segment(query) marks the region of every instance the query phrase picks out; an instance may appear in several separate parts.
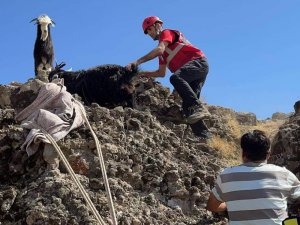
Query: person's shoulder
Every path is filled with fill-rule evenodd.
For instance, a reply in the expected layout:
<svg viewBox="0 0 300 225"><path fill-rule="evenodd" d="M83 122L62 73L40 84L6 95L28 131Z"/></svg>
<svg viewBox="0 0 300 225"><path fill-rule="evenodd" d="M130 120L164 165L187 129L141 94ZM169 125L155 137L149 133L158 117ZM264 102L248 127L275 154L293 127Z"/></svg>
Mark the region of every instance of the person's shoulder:
<svg viewBox="0 0 300 225"><path fill-rule="evenodd" d="M268 163L264 166L267 168L269 168L275 171L290 171L288 169L283 166L279 166L274 164Z"/></svg>
<svg viewBox="0 0 300 225"><path fill-rule="evenodd" d="M240 171L243 167L242 163L241 165L236 165L225 168L224 169L221 173L223 174L230 173L238 171Z"/></svg>
<svg viewBox="0 0 300 225"><path fill-rule="evenodd" d="M162 29L162 34L170 34L174 31L173 30L169 29L164 29L163 31Z"/></svg>
<svg viewBox="0 0 300 225"><path fill-rule="evenodd" d="M161 32L164 33L168 33L172 34L176 33L180 33L180 31L173 29L165 29Z"/></svg>
<svg viewBox="0 0 300 225"><path fill-rule="evenodd" d="M172 30L168 29L164 29L161 33L160 37L160 41L166 41L170 43L172 43L174 39L175 35L175 34Z"/></svg>
<svg viewBox="0 0 300 225"><path fill-rule="evenodd" d="M280 166L272 164L266 164L264 169L262 170L266 171L270 171L273 172L278 173L278 172L286 174L284 175L286 176L295 176L294 173L285 167L284 166Z"/></svg>

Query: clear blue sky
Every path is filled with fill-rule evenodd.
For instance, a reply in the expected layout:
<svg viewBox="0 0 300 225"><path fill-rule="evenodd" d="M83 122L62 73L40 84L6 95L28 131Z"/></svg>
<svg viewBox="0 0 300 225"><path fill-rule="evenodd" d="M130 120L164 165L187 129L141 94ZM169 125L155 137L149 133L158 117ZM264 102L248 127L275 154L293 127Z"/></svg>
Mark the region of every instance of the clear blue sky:
<svg viewBox="0 0 300 225"><path fill-rule="evenodd" d="M90 0L86 1L72 0L51 0L47 1L37 0L11 0L0 2L0 52L1 56L0 65L0 84L7 84L13 81L26 82L34 73L33 49L36 36L36 28L30 20L42 14L48 14L56 23L56 27L52 28L52 35L55 52L55 58L57 62L66 61L66 68L83 69L103 64L115 64L126 65L147 53L158 44L142 33L141 24L145 16L158 15L164 22L164 28L178 29L183 32L188 40L205 52L210 64L210 71L201 94L208 104L228 107L241 112L253 112L261 119L269 117L275 112L292 112L294 102L300 99L300 65L299 61L300 43L300 0L254 0L250 1L234 0L212 0L208 1L200 0L183 1L179 0L154 0L150 1L136 0ZM157 69L158 59L142 64L141 69ZM170 71L165 78L158 80L166 86L171 87L169 81Z"/></svg>

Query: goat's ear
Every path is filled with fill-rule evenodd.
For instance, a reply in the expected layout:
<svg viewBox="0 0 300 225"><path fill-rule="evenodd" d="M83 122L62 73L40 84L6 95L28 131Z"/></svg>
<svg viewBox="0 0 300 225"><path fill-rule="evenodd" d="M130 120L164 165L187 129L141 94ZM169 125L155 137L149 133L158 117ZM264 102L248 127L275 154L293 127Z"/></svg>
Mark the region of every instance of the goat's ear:
<svg viewBox="0 0 300 225"><path fill-rule="evenodd" d="M56 23L51 19L51 24L54 28L55 27Z"/></svg>
<svg viewBox="0 0 300 225"><path fill-rule="evenodd" d="M37 21L37 18L35 18L31 20L30 23L34 21Z"/></svg>
<svg viewBox="0 0 300 225"><path fill-rule="evenodd" d="M61 63L61 68L65 66L67 64L65 63Z"/></svg>
<svg viewBox="0 0 300 225"><path fill-rule="evenodd" d="M67 64L63 62L55 66L58 67L60 69L64 67L64 66Z"/></svg>

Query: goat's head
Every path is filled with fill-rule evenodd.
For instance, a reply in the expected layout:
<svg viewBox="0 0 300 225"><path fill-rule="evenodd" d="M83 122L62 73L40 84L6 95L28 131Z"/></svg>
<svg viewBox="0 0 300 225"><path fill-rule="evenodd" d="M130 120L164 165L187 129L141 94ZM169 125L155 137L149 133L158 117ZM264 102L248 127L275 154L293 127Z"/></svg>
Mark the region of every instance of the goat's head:
<svg viewBox="0 0 300 225"><path fill-rule="evenodd" d="M134 84L136 79L137 79L137 76L139 69L137 66L132 66L131 69L127 69L126 67L123 68L123 72L124 76L123 75L120 81L121 85L121 89L125 90L129 93L132 94L134 92L135 86Z"/></svg>
<svg viewBox="0 0 300 225"><path fill-rule="evenodd" d="M35 21L35 24L38 24L39 28L40 26L41 32L41 37L42 41L45 41L48 37L48 33L49 33L48 29L49 25L55 26L55 22L46 15L45 14L40 16L36 18L35 18L30 21L31 22Z"/></svg>

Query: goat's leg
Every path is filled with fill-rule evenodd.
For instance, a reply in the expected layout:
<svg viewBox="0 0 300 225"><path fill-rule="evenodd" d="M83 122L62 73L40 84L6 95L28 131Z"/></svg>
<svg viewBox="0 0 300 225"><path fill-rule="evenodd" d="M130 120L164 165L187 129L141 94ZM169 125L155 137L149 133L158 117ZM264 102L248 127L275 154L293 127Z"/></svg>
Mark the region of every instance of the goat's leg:
<svg viewBox="0 0 300 225"><path fill-rule="evenodd" d="M43 68L45 68L42 62L37 68L37 73L36 78L44 82L49 82L48 77L48 71Z"/></svg>

